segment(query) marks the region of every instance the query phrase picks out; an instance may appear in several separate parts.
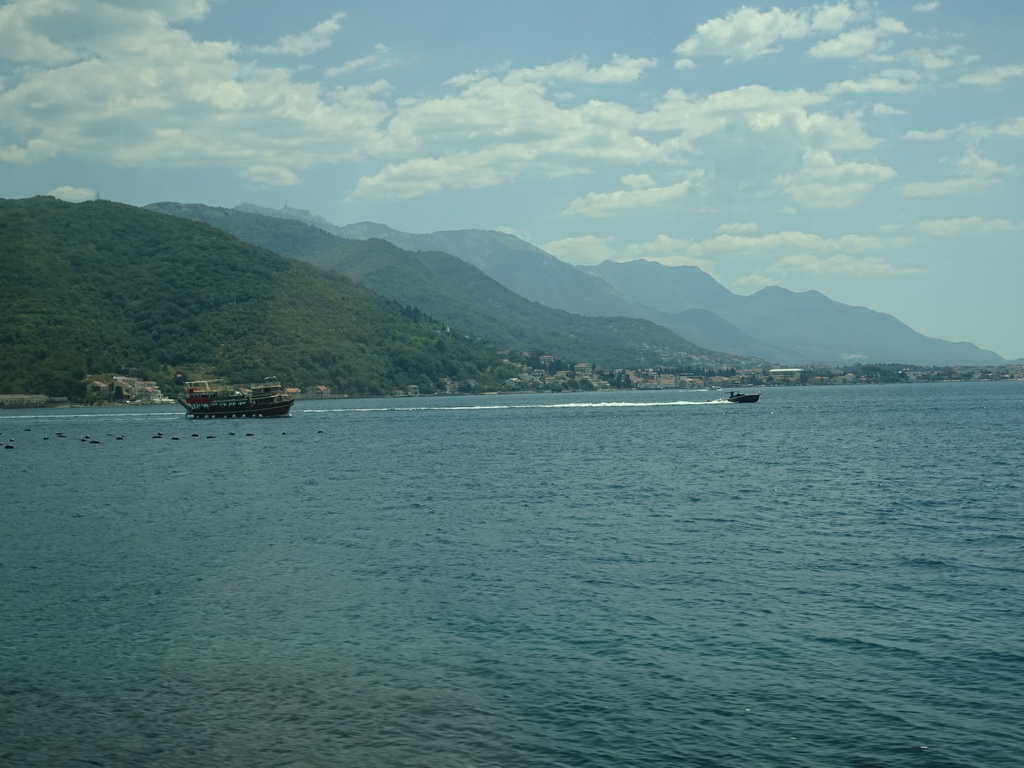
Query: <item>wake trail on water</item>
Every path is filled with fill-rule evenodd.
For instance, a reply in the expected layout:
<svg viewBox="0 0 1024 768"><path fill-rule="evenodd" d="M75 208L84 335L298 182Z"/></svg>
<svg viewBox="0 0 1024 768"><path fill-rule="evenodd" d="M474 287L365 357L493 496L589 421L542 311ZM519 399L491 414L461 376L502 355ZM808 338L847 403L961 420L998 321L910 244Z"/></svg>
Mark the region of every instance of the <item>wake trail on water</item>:
<svg viewBox="0 0 1024 768"><path fill-rule="evenodd" d="M639 408L719 405L728 402L724 400L694 401L685 400L666 402L642 402L612 401L592 403L546 403L449 406L436 405L327 408L300 408L287 418L301 417L302 413L344 413L451 411L473 411L555 409ZM8 413L0 415L0 421L22 421L79 419L83 420L100 419L119 419L144 420L178 418L185 415L178 411L151 411L142 413L125 411L115 412L106 409L102 412L70 413L65 408L51 413L39 414ZM210 421L234 421L236 419L211 419Z"/></svg>
<svg viewBox="0 0 1024 768"><path fill-rule="evenodd" d="M342 410L356 412L388 412L407 411L411 412L434 411L473 411L496 410L553 409L633 408L714 405L727 401L684 401L662 402L626 402L523 404L504 404L461 406L418 406L329 409L303 409L303 412L314 413L324 413Z"/></svg>

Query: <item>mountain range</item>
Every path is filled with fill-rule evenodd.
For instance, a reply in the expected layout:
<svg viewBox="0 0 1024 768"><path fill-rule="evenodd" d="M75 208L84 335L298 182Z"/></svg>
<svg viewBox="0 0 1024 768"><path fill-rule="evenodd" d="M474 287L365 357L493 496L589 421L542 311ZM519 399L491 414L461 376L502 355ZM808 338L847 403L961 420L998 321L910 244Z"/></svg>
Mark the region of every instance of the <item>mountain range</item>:
<svg viewBox="0 0 1024 768"><path fill-rule="evenodd" d="M546 306L583 316L623 316L652 321L703 348L787 364L827 363L836 365L873 362L894 362L930 366L963 365L995 365L1007 362L999 355L967 342L951 342L922 335L891 315L837 302L816 291L795 292L773 285L748 296L733 293L695 266L670 267L649 261L607 262L591 267L575 267L510 234L483 230L463 230L416 234L397 231L381 224L362 222L339 227L312 213L295 208L269 209L243 203L238 211L301 221L343 238L357 240L380 239L412 252L442 252L458 257L520 296Z"/></svg>
<svg viewBox="0 0 1024 768"><path fill-rule="evenodd" d="M441 250L409 251L381 238L348 239L299 220L276 218L258 213L193 204L157 203L147 209L213 225L246 242L347 277L403 305L414 307L457 331L519 353L550 354L567 361L591 363L606 369L660 365L728 368L760 365L764 361L706 350L655 322L637 317L585 315L551 307L520 296L472 264ZM583 275L587 279L613 293L602 280ZM576 270L555 260L567 274ZM487 242L489 233L480 232L482 241Z"/></svg>

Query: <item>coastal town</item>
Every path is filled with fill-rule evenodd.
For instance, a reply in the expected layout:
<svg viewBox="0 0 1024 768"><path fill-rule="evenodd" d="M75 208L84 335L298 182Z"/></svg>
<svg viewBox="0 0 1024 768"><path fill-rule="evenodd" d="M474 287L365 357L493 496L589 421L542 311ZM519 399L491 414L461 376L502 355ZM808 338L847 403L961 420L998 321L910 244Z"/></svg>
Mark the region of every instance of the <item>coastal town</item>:
<svg viewBox="0 0 1024 768"><path fill-rule="evenodd" d="M457 381L443 377L431 388L413 383L389 393L394 397L471 394L540 393L605 390L656 390L671 389L714 390L735 387L826 386L890 383L963 382L1024 380L1024 365L926 367L868 364L846 367L822 365L686 371L661 367L602 370L589 363L566 364L550 355L540 355L536 360L524 363L505 361L516 374L505 380L502 390L483 390L475 380ZM0 394L0 408L36 407L82 405L145 405L174 403L157 382L142 377L132 370L133 375L95 375L86 384L86 396L83 402L37 394ZM319 384L303 388L285 387L283 391L295 399L313 400L349 396L332 392L330 386Z"/></svg>

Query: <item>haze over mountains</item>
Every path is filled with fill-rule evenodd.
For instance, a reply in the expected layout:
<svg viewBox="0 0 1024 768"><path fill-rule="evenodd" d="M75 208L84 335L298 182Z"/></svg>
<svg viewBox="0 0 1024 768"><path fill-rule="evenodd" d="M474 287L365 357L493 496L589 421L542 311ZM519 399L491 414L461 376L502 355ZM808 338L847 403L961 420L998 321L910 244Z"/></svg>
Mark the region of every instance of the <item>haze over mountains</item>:
<svg viewBox="0 0 1024 768"><path fill-rule="evenodd" d="M621 263L608 261L592 267L575 267L514 236L494 231L464 230L411 235L370 221L339 227L310 212L291 208L269 209L243 203L238 211L301 221L350 240L382 239L411 252L443 252L459 258L526 299L571 313L588 316L627 316L652 321L704 348L786 364L893 362L931 366L960 365L994 365L1006 362L1000 355L967 342L952 342L923 336L891 315L836 302L814 290L800 293L773 286L744 297L733 293L695 266L670 267L643 260Z"/></svg>
<svg viewBox="0 0 1024 768"><path fill-rule="evenodd" d="M410 305L457 330L511 351L550 354L570 362L588 362L607 369L644 367L665 364L723 368L759 365L762 361L704 349L660 325L642 318L574 314L521 297L469 263L442 251L408 251L382 239L345 239L303 222L241 211L193 204L158 203L147 209L213 225L247 242L346 276L401 304Z"/></svg>

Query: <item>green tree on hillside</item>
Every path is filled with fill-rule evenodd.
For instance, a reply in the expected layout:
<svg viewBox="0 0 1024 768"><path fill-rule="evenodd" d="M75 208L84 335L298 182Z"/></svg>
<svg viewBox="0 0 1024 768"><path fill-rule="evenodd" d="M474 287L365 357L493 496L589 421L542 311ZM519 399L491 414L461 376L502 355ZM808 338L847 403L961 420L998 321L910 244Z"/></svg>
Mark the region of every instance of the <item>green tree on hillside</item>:
<svg viewBox="0 0 1024 768"><path fill-rule="evenodd" d="M335 393L384 394L408 384L445 377L499 383L507 373L496 349L446 332L436 323L343 277L245 243L211 226L106 201L72 204L44 197L0 202L0 391L49 394L83 400L85 376L132 365L169 388L176 370L187 370L237 381L253 381L277 374L287 386L329 385Z"/></svg>

